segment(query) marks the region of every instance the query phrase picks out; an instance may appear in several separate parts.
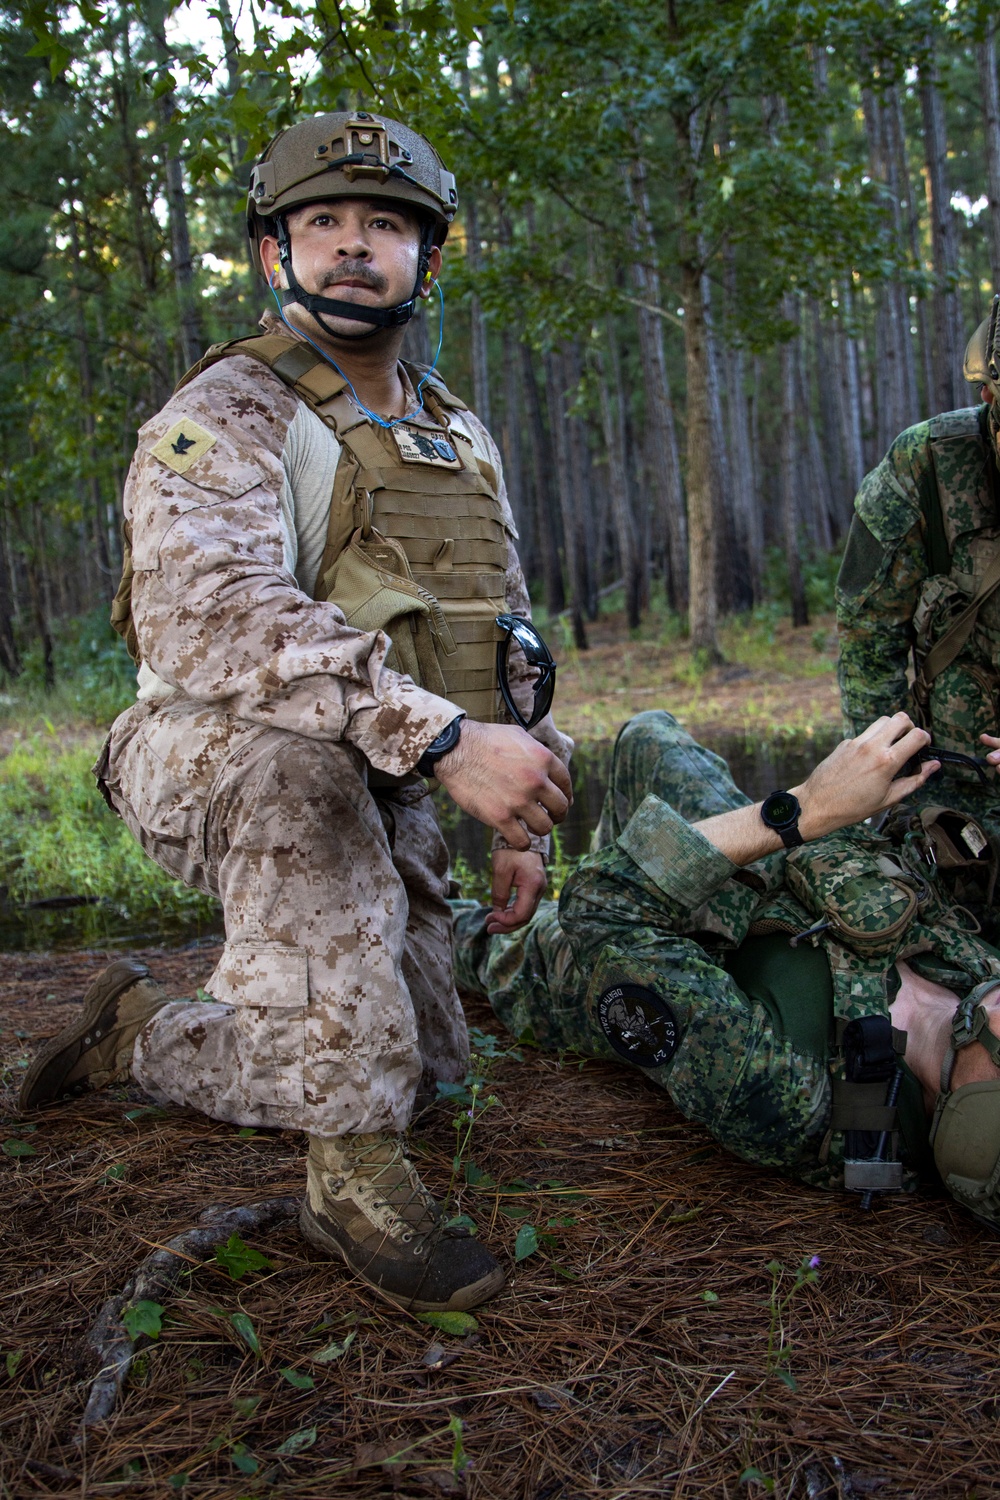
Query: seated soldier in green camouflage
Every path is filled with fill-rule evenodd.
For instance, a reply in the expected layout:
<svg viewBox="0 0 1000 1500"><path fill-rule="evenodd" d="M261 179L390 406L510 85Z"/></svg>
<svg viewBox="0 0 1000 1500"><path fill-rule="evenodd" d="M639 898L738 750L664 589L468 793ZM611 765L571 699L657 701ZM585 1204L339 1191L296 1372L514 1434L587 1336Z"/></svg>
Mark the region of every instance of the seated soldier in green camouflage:
<svg viewBox="0 0 1000 1500"><path fill-rule="evenodd" d="M945 805L970 813L982 826L1000 855L1000 784L993 769L1000 761L1000 553L997 538L1000 521L1000 316L998 297L989 316L973 334L965 354L965 378L980 388L981 404L935 416L904 431L861 485L837 587L842 707L848 725L856 734L878 716L906 709L942 749L983 756L982 776L973 768L949 767L916 799L923 808ZM989 893L966 890L962 895L994 940L1000 937L1000 922Z"/></svg>
<svg viewBox="0 0 1000 1500"><path fill-rule="evenodd" d="M545 1049L627 1062L640 1069L722 1144L746 1160L785 1171L812 1185L865 1192L910 1189L938 1171L955 1197L987 1221L1000 1217L1000 953L976 935L969 915L949 898L947 860L930 861L945 826L917 836L897 805L919 791L938 763L926 761L916 775L903 775L907 762L929 739L904 713L882 719L836 749L800 787L754 804L735 786L723 761L697 744L666 712L649 712L632 719L618 737L607 796L592 853L580 861L556 902L543 902L529 926L505 935L474 902L455 903L456 974L460 988L484 994L512 1034L529 1031ZM887 819L861 822L889 808Z"/></svg>

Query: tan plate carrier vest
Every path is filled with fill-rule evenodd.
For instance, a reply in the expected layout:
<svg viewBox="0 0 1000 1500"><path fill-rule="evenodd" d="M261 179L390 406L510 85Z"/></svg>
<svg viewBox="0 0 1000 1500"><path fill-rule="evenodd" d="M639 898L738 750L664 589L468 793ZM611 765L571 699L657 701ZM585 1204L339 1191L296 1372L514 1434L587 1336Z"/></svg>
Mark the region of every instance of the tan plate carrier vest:
<svg viewBox="0 0 1000 1500"><path fill-rule="evenodd" d="M496 661L497 615L506 609L507 527L497 493L498 478L491 465L475 455L471 439L450 427L447 411L468 409L435 378L423 385L424 409L442 428L458 458L454 467L402 460L391 430L382 429L360 412L346 394L347 382L311 347L287 336L265 334L216 345L179 381L178 390L218 360L242 354L264 362L333 431L342 447L333 487L326 544L314 589L315 599L337 603L352 627L367 632L384 629L393 641L386 665L410 675L423 687L449 699L476 721L495 722L498 715ZM131 535L126 523L123 576L112 610L112 622L138 663L139 653L131 618ZM420 366L405 366L415 386L425 372ZM426 427L406 430L427 435Z"/></svg>

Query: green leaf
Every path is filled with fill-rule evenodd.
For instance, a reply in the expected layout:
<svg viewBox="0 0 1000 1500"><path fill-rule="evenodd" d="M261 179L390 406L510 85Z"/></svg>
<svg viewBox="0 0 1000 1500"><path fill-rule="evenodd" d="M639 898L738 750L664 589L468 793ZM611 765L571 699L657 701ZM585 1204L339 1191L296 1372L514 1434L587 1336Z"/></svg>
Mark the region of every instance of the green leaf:
<svg viewBox="0 0 1000 1500"><path fill-rule="evenodd" d="M187 1472L181 1471L168 1477L168 1483L172 1490L179 1492L187 1485L190 1476Z"/></svg>
<svg viewBox="0 0 1000 1500"><path fill-rule="evenodd" d="M274 1451L279 1455L284 1456L292 1456L314 1445L317 1439L318 1429L314 1426L307 1428L301 1429L294 1433Z"/></svg>
<svg viewBox="0 0 1000 1500"><path fill-rule="evenodd" d="M160 1335L164 1310L163 1306L150 1300L142 1299L123 1309L121 1320L133 1342L142 1335L156 1340Z"/></svg>
<svg viewBox="0 0 1000 1500"><path fill-rule="evenodd" d="M341 1358L348 1350L357 1337L356 1330L348 1333L342 1342L332 1342L311 1357L313 1361L322 1364L330 1363Z"/></svg>
<svg viewBox="0 0 1000 1500"><path fill-rule="evenodd" d="M242 1443L234 1443L231 1449L230 1456L233 1463L242 1474L251 1475L256 1473L259 1467L258 1462Z"/></svg>
<svg viewBox="0 0 1000 1500"><path fill-rule="evenodd" d="M515 1205L500 1205L500 1212L506 1217L515 1221L526 1219L530 1217L533 1211L530 1207Z"/></svg>
<svg viewBox="0 0 1000 1500"><path fill-rule="evenodd" d="M234 1410L238 1416L247 1418L253 1415L263 1398L257 1394L249 1396L238 1397L233 1400Z"/></svg>
<svg viewBox="0 0 1000 1500"><path fill-rule="evenodd" d="M453 1216L446 1220L443 1226L445 1228L465 1228L473 1235L477 1234L478 1227L474 1220L467 1214L461 1213Z"/></svg>
<svg viewBox="0 0 1000 1500"><path fill-rule="evenodd" d="M446 1082L439 1079L436 1086L438 1099L461 1101L465 1103L470 1102L470 1095L465 1084Z"/></svg>
<svg viewBox="0 0 1000 1500"><path fill-rule="evenodd" d="M464 1171L465 1179L467 1184L474 1187L488 1187L493 1186L493 1179L471 1160L466 1163Z"/></svg>
<svg viewBox="0 0 1000 1500"><path fill-rule="evenodd" d="M12 1138L4 1141L1 1148L8 1157L23 1158L35 1156L39 1154L36 1148L29 1142Z"/></svg>
<svg viewBox="0 0 1000 1500"><path fill-rule="evenodd" d="M518 1231L515 1242L515 1261L519 1262L527 1258L538 1250L540 1244L538 1233L534 1225L524 1223Z"/></svg>
<svg viewBox="0 0 1000 1500"><path fill-rule="evenodd" d="M719 1299L719 1295L710 1289L707 1289L701 1293L701 1300L708 1304L718 1303Z"/></svg>
<svg viewBox="0 0 1000 1500"><path fill-rule="evenodd" d="M253 1353L260 1355L260 1345L250 1317L245 1312L237 1312L230 1315L230 1320L236 1332Z"/></svg>
<svg viewBox="0 0 1000 1500"><path fill-rule="evenodd" d="M24 1350L20 1350L7 1353L5 1358L6 1372L9 1378L13 1379L16 1375L17 1370L24 1357Z"/></svg>
<svg viewBox="0 0 1000 1500"><path fill-rule="evenodd" d="M272 1262L260 1252L246 1245L238 1235L232 1234L225 1246L218 1246L215 1250L215 1261L226 1270L235 1282L251 1271L273 1269Z"/></svg>
<svg viewBox="0 0 1000 1500"><path fill-rule="evenodd" d="M794 1392L798 1389L797 1383L791 1372L784 1370L775 1371L778 1379L782 1381L790 1390Z"/></svg>
<svg viewBox="0 0 1000 1500"><path fill-rule="evenodd" d="M315 1389L315 1382L312 1376L295 1370L289 1367L282 1367L279 1372L286 1381L296 1389L305 1390Z"/></svg>
<svg viewBox="0 0 1000 1500"><path fill-rule="evenodd" d="M111 1182L120 1180L125 1174L127 1169L125 1163L116 1163L106 1169L100 1180L103 1186Z"/></svg>
<svg viewBox="0 0 1000 1500"><path fill-rule="evenodd" d="M256 1129L252 1127L242 1127L237 1133L237 1138L244 1139L255 1137L257 1133Z"/></svg>
<svg viewBox="0 0 1000 1500"><path fill-rule="evenodd" d="M477 1319L471 1314L463 1311L433 1311L415 1315L418 1321L451 1335L463 1336L477 1330L479 1326Z"/></svg>
<svg viewBox="0 0 1000 1500"><path fill-rule="evenodd" d="M157 1106L141 1106L125 1112L124 1118L131 1122L152 1118L167 1118L167 1111Z"/></svg>

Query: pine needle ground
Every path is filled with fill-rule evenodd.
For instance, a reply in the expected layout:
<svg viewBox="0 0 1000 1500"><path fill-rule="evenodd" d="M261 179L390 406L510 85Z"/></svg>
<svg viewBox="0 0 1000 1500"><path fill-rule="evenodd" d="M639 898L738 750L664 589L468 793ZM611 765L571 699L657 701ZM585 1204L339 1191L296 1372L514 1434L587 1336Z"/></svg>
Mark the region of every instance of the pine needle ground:
<svg viewBox="0 0 1000 1500"><path fill-rule="evenodd" d="M942 1197L886 1201L868 1216L847 1200L802 1189L726 1156L641 1078L610 1066L523 1053L498 1063L489 1085L499 1098L470 1143L481 1184L463 1190L460 1206L509 1269L508 1291L478 1314L474 1333L449 1334L381 1305L300 1239L293 1223L253 1244L272 1264L233 1280L221 1264L196 1265L164 1312L162 1334L139 1355L115 1417L77 1442L88 1383L80 1361L84 1338L105 1299L121 1289L147 1251L194 1223L202 1209L302 1191L302 1139L291 1133L245 1133L180 1109L150 1115L136 1090L89 1096L19 1124L12 1104L25 1052L67 1020L106 954L6 954L0 996L5 1093L0 1188L5 1247L0 1295L0 1496L35 1496L336 1497L465 1495L493 1500L610 1500L634 1496L983 1497L1000 1495L996 1453L1000 1245ZM454 1106L438 1105L415 1127L415 1154L426 1182L444 1194L451 1174ZM216 949L205 946L142 953L171 994L191 996L211 971ZM788 1301L767 1354L773 1309L814 1254L820 1275ZM541 1248L515 1264L515 1236L526 1223L537 1228ZM502 1034L489 1012L473 1002L469 1017L485 1031ZM260 1352L250 1349L232 1315L249 1318ZM313 1357L332 1343L345 1350L323 1363Z"/></svg>

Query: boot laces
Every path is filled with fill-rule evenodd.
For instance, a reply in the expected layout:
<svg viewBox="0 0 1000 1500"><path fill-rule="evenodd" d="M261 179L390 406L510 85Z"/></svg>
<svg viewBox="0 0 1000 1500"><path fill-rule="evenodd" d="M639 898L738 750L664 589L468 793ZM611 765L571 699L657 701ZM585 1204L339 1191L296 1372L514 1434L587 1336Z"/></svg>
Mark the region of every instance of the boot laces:
<svg viewBox="0 0 1000 1500"><path fill-rule="evenodd" d="M362 1146L353 1146L351 1155L355 1164L364 1168L364 1172L374 1189L382 1195L378 1206L393 1212L409 1226L400 1236L401 1243L411 1244L418 1255L439 1227L434 1200L420 1181L399 1140L390 1143L384 1137ZM380 1160L377 1154L385 1151L388 1145L390 1151L386 1160ZM411 1216L410 1210L419 1208L419 1213Z"/></svg>

